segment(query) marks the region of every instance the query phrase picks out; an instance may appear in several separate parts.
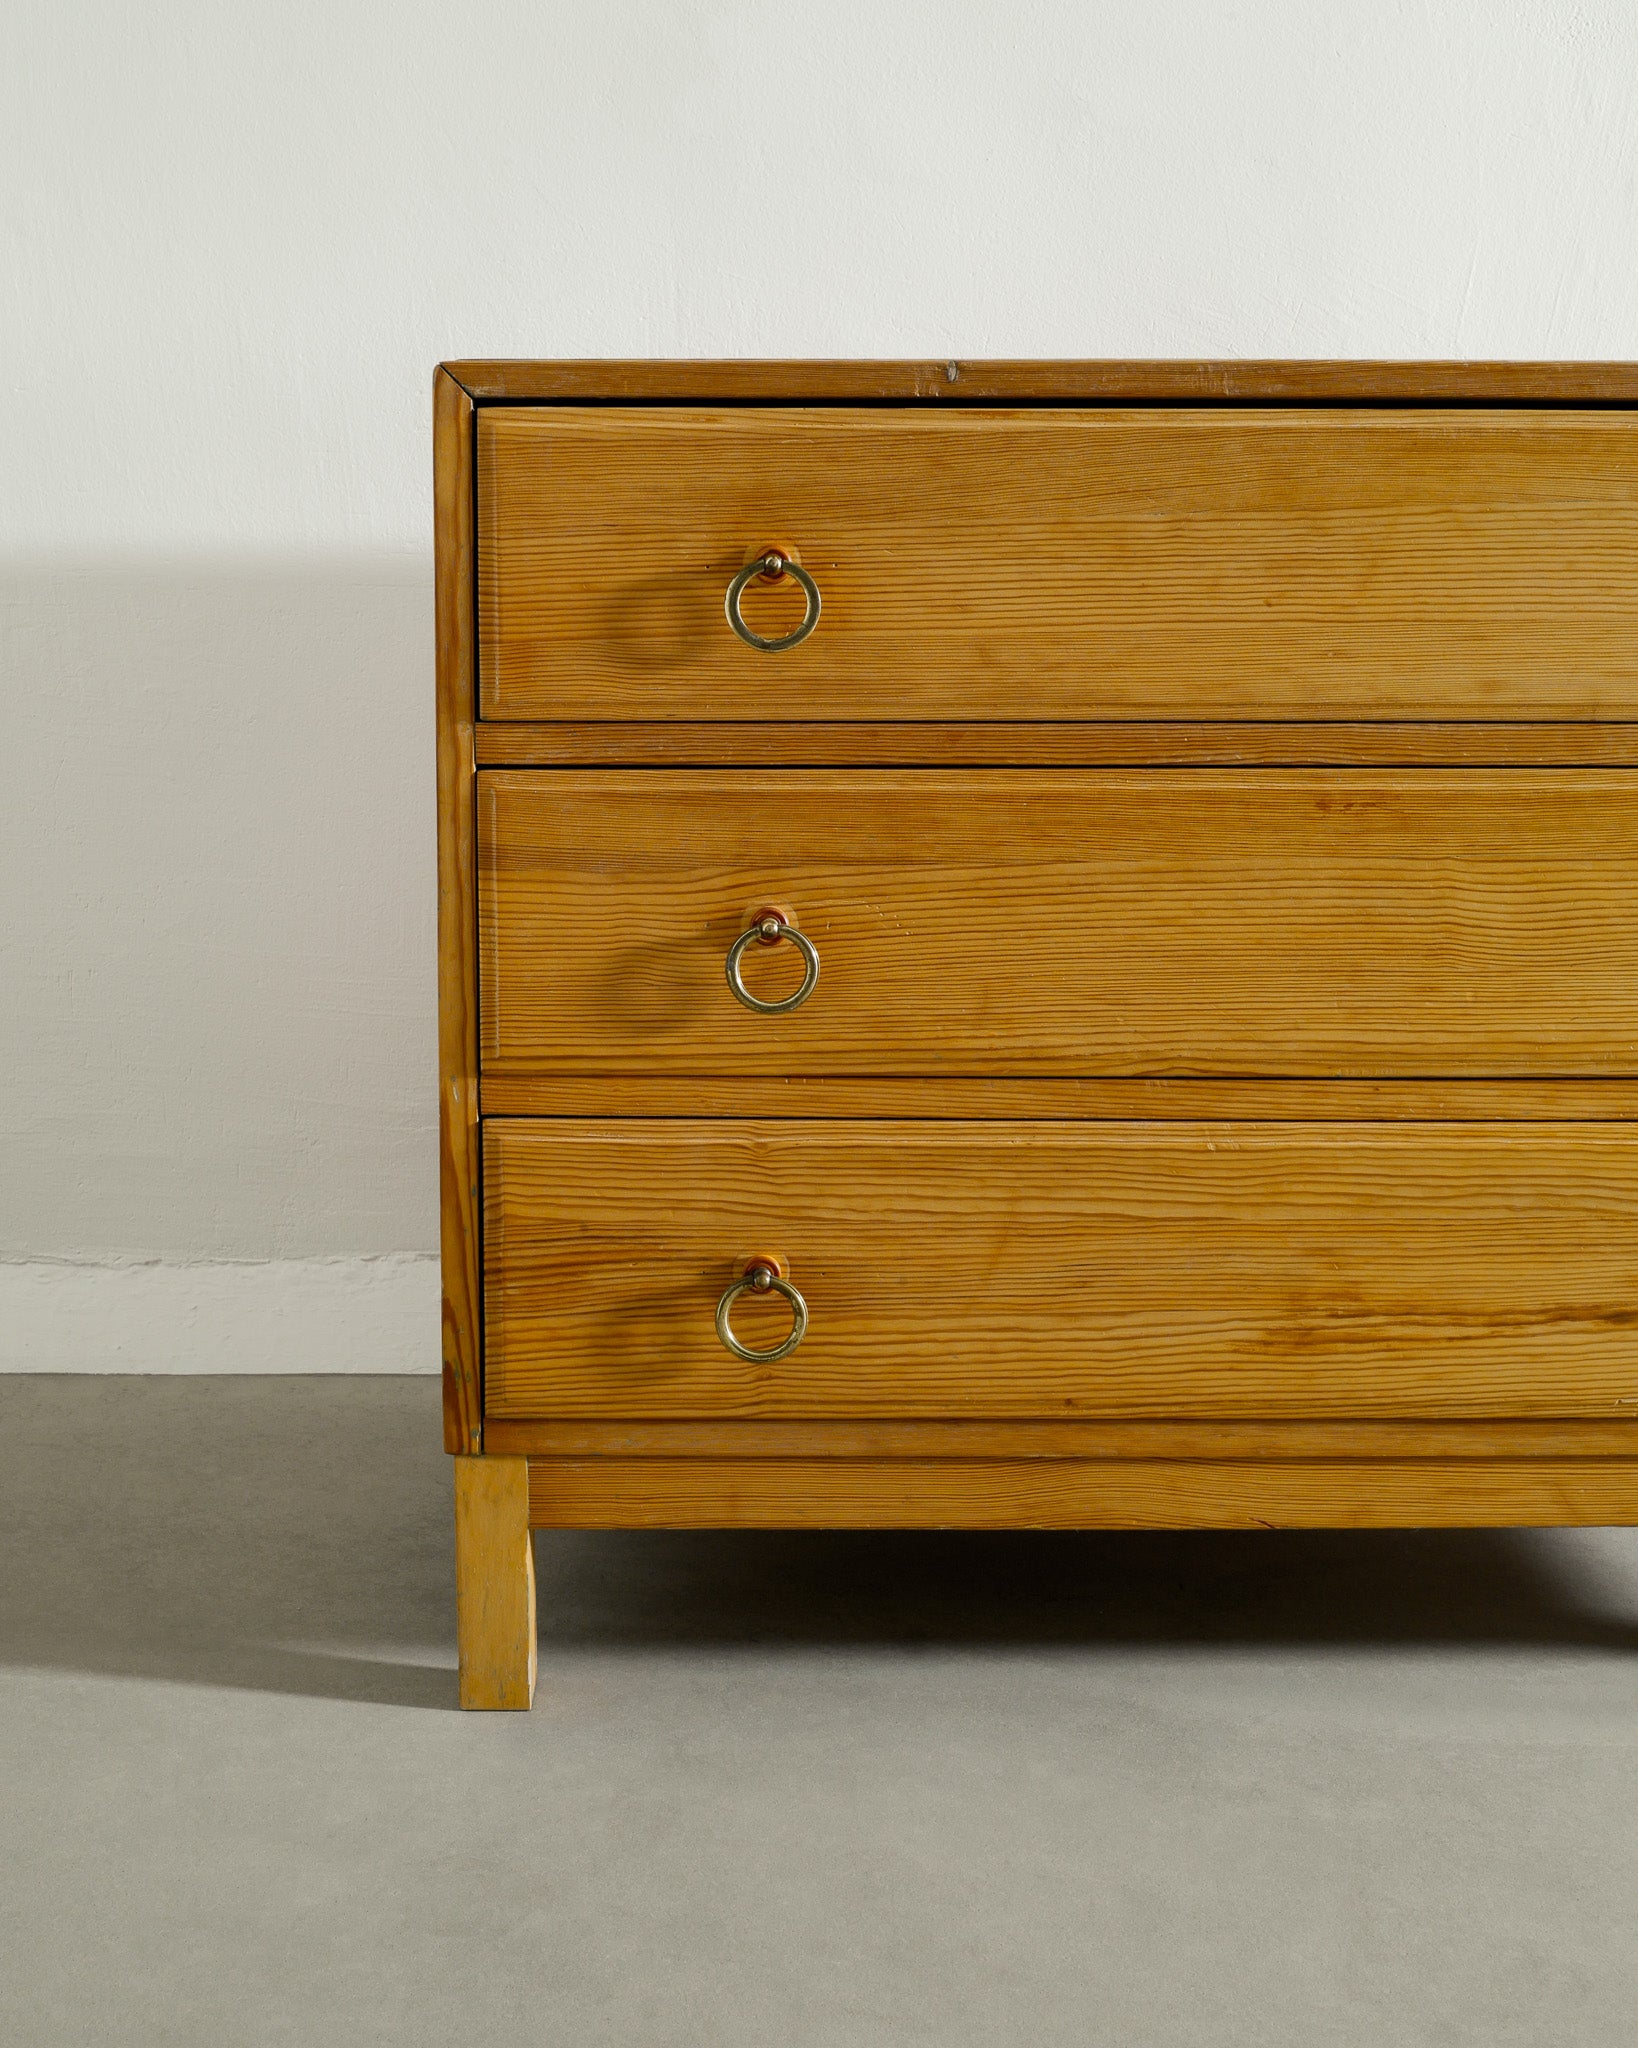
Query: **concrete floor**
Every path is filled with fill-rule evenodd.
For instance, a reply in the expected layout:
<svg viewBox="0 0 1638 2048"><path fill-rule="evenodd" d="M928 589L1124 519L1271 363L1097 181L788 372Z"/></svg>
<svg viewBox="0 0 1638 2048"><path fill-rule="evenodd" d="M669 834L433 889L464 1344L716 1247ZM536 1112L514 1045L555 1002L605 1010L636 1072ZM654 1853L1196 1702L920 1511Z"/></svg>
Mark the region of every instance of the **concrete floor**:
<svg viewBox="0 0 1638 2048"><path fill-rule="evenodd" d="M438 1387L428 1380L0 1379L0 2039L9 2045L538 2043L559 2048L873 2048L912 2043L1147 2048L1632 2048L1638 2013L1638 1532L1167 1536L553 1535L537 1539L544 1641L534 1714L462 1718L454 1709L449 1470L438 1448Z"/></svg>

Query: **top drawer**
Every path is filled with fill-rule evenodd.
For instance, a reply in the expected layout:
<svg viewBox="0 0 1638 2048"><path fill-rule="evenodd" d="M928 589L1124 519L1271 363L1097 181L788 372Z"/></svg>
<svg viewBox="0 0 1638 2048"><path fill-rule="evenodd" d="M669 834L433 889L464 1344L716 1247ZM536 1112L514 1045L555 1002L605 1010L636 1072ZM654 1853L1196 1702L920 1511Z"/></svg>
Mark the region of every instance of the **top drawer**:
<svg viewBox="0 0 1638 2048"><path fill-rule="evenodd" d="M1623 411L1225 409L1049 410L576 408L486 408L478 416L480 715L498 719L1627 718L1638 716L1638 425ZM822 594L818 629L787 651L766 654L736 638L724 613L726 587L746 561L772 544L792 548ZM802 600L790 577L743 599L751 628L771 638L797 622Z"/></svg>

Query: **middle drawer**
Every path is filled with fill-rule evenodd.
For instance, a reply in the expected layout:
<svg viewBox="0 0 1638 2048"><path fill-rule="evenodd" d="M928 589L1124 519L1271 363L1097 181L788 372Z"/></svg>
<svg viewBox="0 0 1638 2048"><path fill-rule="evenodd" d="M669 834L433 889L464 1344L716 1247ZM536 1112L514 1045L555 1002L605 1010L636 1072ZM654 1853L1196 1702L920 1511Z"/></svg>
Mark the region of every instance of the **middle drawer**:
<svg viewBox="0 0 1638 2048"><path fill-rule="evenodd" d="M481 1047L485 1072L512 1077L555 1074L1528 1076L1638 1074L1638 773L1622 769L484 771L478 778ZM789 914L818 951L819 981L800 1009L758 1016L732 996L723 963L751 914L769 905ZM742 956L750 993L774 1001L797 987L802 964L790 940Z"/></svg>

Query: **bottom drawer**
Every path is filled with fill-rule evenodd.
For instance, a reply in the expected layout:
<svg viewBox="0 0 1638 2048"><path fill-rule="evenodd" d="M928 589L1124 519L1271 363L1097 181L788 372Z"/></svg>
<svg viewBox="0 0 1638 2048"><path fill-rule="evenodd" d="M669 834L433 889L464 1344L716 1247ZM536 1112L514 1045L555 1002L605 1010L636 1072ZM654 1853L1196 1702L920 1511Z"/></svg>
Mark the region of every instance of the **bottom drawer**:
<svg viewBox="0 0 1638 2048"><path fill-rule="evenodd" d="M1497 1417L1638 1415L1638 1127L1589 1124L497 1119L484 1125L485 1409L491 1417ZM760 1251L781 1255L810 1317L802 1343L776 1363L744 1362L718 1340L715 1309L739 1262ZM783 1301L740 1295L732 1325L747 1346L772 1349L791 1324Z"/></svg>

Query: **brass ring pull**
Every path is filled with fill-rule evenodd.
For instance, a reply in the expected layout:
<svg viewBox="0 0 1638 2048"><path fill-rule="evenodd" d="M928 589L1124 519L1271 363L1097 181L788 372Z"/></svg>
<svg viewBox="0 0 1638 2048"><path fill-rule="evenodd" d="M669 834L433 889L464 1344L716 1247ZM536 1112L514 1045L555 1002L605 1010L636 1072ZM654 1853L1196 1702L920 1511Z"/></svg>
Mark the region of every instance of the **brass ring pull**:
<svg viewBox="0 0 1638 2048"><path fill-rule="evenodd" d="M732 1281L720 1298L716 1312L716 1331L724 1347L741 1360L758 1364L778 1362L793 1352L805 1336L808 1325L808 1311L804 1298L795 1287L765 1264L753 1263L743 1276ZM747 1290L779 1292L791 1306L793 1319L791 1331L784 1341L770 1349L758 1350L745 1345L734 1335L729 1318L733 1303Z"/></svg>
<svg viewBox="0 0 1638 2048"><path fill-rule="evenodd" d="M763 912L738 938L728 952L725 965L726 979L734 995L745 1007L762 1014L779 1014L794 1010L810 997L817 985L820 967L817 949L808 938L776 912ZM801 984L794 993L778 1001L765 1001L752 994L741 979L740 966L745 951L751 943L776 944L782 939L789 939L803 956L805 972Z"/></svg>
<svg viewBox="0 0 1638 2048"><path fill-rule="evenodd" d="M725 596L726 617L735 632L747 645L762 651L774 652L787 650L807 638L818 624L821 608L820 592L812 577L795 561L776 549L770 549L745 565L731 581ZM777 580L788 574L794 577L804 592L806 607L802 620L792 632L778 637L765 637L757 634L745 622L740 607L741 597L748 584L757 577Z"/></svg>

